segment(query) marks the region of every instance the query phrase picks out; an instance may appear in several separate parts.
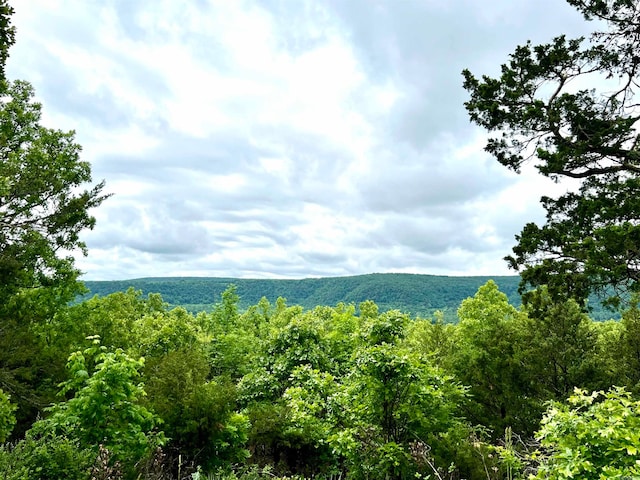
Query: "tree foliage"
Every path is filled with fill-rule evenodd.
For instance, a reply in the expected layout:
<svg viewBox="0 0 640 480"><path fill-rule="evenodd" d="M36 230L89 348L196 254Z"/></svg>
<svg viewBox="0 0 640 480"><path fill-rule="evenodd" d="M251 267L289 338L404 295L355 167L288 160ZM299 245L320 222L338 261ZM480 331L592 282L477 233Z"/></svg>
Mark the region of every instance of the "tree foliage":
<svg viewBox="0 0 640 480"><path fill-rule="evenodd" d="M18 414L20 421L31 418L49 401L68 350L55 358L50 357L48 339L43 327L83 289L76 280L79 273L74 264L73 254L87 251L79 236L83 230L94 226L95 220L89 212L107 197L102 193L103 183L85 187L92 181L90 164L80 159L80 146L74 141L74 133L45 127L41 124L42 106L34 100L34 88L26 81L7 81L4 75L8 52L15 39L15 30L11 23L12 8L3 0L0 4L0 386L11 394L20 407Z"/></svg>
<svg viewBox="0 0 640 480"><path fill-rule="evenodd" d="M589 291L601 291L610 286L621 289L640 289L640 224L638 220L640 176L640 140L637 92L639 86L640 50L640 10L635 0L568 0L589 19L598 18L606 23L606 30L593 34L590 39L557 37L547 44L518 46L497 78L484 77L480 79L464 70L464 86L471 94L465 105L473 122L497 134L488 141L486 148L500 163L517 172L531 159L541 174L555 180L577 179L580 185L577 191L571 191L557 198L542 197L542 203L547 213L546 225L527 224L518 237L513 256L506 257L511 267L522 272L523 285L548 285L552 294L561 293L584 301ZM598 90L585 85L599 85Z"/></svg>
<svg viewBox="0 0 640 480"><path fill-rule="evenodd" d="M542 399L553 398L559 400L567 397L578 386L591 389L600 387L598 382L602 380L596 364L596 335L587 316L576 302L572 300L555 303L544 286L532 293L528 304L524 309L527 315L523 329L522 344L516 347L527 371L525 376L535 381L535 395Z"/></svg>
<svg viewBox="0 0 640 480"><path fill-rule="evenodd" d="M79 232L93 226L89 210L104 201L101 184L82 190L92 180L73 135L40 126L41 111L27 82L0 82L0 476L7 479L194 478L217 469L220 478L239 478L238 467L256 463L260 467L244 470L244 478L298 476L352 479L525 478L525 469L539 465L538 478L617 478L638 475L639 403L623 387L589 395L579 389L568 403L557 403L574 387L606 390L615 383L633 390L640 388L638 305L633 302L621 322L595 325L574 301L559 300L561 293L583 299L588 291L611 285L635 288L638 256L637 4L626 0L568 0L586 15L609 24L608 30L587 40L559 37L548 45L518 47L499 79L477 79L466 71L465 86L472 92L467 105L474 121L505 136L489 141L488 150L510 169L519 170L530 157L544 176L581 180L581 189L556 199L545 199L547 226L526 226L514 251L512 266L525 267L524 281L534 285L550 284L529 293L524 309L510 302L494 282L483 284L474 297L460 301L487 279L449 279L444 285L434 276L371 275L344 279L307 279L287 290L313 303L289 306L280 293L285 283L253 283L256 305L241 304L247 282L226 288L230 279L215 279L222 301L195 316L185 308L168 309L160 294L143 295L133 289L68 305L79 289L71 252L84 247ZM4 67L13 32L9 20L12 9L0 0L0 67ZM389 308L411 304L430 313L440 305L460 305L457 324L445 312L432 320ZM192 299L212 286L202 278L180 285L177 299ZM580 90L580 79L617 83L614 90ZM531 435L539 427L545 403L553 400L540 428L538 455L530 455ZM33 407L30 418L8 401ZM163 282L144 279L147 294ZM89 348L79 348L87 335L98 335ZM61 395L50 407L57 384Z"/></svg>
<svg viewBox="0 0 640 480"><path fill-rule="evenodd" d="M101 193L104 183L100 183L88 190L79 191L80 187L91 181L90 163L80 160L80 146L74 142L74 133L46 128L40 125L41 105L33 101L34 89L25 81L14 81L5 88L0 103L0 202L0 291L4 298L17 289L54 286L75 281L77 274L70 253L77 250L86 252L85 244L78 238L81 231L94 226L95 220L88 212L99 204L106 198Z"/></svg>
<svg viewBox="0 0 640 480"><path fill-rule="evenodd" d="M434 448L438 450L440 438L459 425L457 415L465 393L463 388L423 357L399 345L386 343L366 345L356 352L352 372L346 377L338 395L339 406L329 442L335 450L345 457L353 478L412 478L417 473L428 471L427 462Z"/></svg>
<svg viewBox="0 0 640 480"><path fill-rule="evenodd" d="M519 346L519 337L522 324L520 313L510 303L494 282L491 281L481 287L474 296L463 301L458 310L459 322L454 333L456 348L452 350L447 363L463 383L471 386L470 392L471 396L467 414L472 421L482 423L492 429L499 436L506 426L516 426L521 431L528 422L530 405L527 405L527 396L523 394L518 378L523 369L516 363L515 354Z"/></svg>
<svg viewBox="0 0 640 480"><path fill-rule="evenodd" d="M271 468L276 475L326 476L342 475L346 478L412 478L426 475L498 479L507 471L515 477L544 457L531 458L527 449L548 400L558 400L574 386L606 388L616 383L637 389L637 310L630 309L621 323L593 324L574 301L557 303L542 289L534 293L526 308L516 309L492 281L460 305L458 324L446 324L441 319L416 319L397 311L381 312L374 302L352 305L320 306L308 311L279 299L274 306L264 299L244 312L237 306L239 300L231 288L211 313L192 314L180 308L169 310L157 294L145 298L133 290L62 309L41 334L50 338L52 355L76 344L81 333L102 332L109 338L109 347L92 346L71 355L64 397L16 443L0 450L0 472L11 478L38 478L38 464L44 468L41 478L83 478L104 450L132 476L144 473L135 463L161 441L160 428L168 439L158 454L166 475L176 475L178 463L193 471L198 464L207 471L252 463ZM75 462L76 468L65 467L65 462ZM145 354L145 363L134 359Z"/></svg>
<svg viewBox="0 0 640 480"><path fill-rule="evenodd" d="M9 49L15 42L15 27L11 26L10 16L14 13L14 9L9 5L8 0L0 0L0 82L5 80L5 67L9 54Z"/></svg>
<svg viewBox="0 0 640 480"><path fill-rule="evenodd" d="M83 448L77 439L72 439L52 433L40 434L36 435L29 432L26 437L16 444L4 444L0 449L0 472L4 480L89 480L91 476L91 468L95 458L95 453L89 448Z"/></svg>
<svg viewBox="0 0 640 480"><path fill-rule="evenodd" d="M51 407L46 418L37 422L34 428L36 432L49 432L78 440L83 447L96 449L100 444L112 451L114 461L120 460L126 464L131 465L148 455L155 447L164 443L164 435L156 430L160 422L159 418L142 405L142 400L145 395L144 386L140 381L141 371L144 365L143 359L136 360L130 357L120 349L109 351L99 344L99 339L93 339L90 347L70 355L67 365L70 378L62 384L61 395L72 395L69 399Z"/></svg>
<svg viewBox="0 0 640 480"><path fill-rule="evenodd" d="M541 465L536 478L556 480L579 478L584 480L634 478L640 478L640 402L632 399L629 393L622 388L615 388L606 393L599 391L591 393L577 389L566 404L555 404L550 407L542 421L542 427L539 434L542 446L548 448L550 452Z"/></svg>

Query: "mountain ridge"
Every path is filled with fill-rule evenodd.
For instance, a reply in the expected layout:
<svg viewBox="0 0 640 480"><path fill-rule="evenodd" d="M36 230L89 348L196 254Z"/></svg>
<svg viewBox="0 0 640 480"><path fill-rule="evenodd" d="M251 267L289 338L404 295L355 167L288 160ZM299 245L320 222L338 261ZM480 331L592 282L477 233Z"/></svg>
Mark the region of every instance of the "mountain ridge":
<svg viewBox="0 0 640 480"><path fill-rule="evenodd" d="M351 276L331 277L313 277L301 279L249 279L229 277L145 277L133 279L83 282L91 292L102 296L118 291L123 291L131 287L145 294L160 293L165 301L174 306L182 306L192 311L206 310L221 300L220 294L232 284L236 285L237 293L240 297L240 308L244 309L255 304L264 296L273 304L280 297L286 298L288 305L300 305L308 309L321 305L335 305L341 302L356 305L365 300L373 300L382 311L397 309L413 315L430 316L437 310L442 310L449 319L455 319L455 313L461 301L475 293L479 287L490 279L494 279L502 291L518 306L520 301L517 291L519 276L453 276L403 273L372 273Z"/></svg>
<svg viewBox="0 0 640 480"><path fill-rule="evenodd" d="M302 279L249 279L229 277L146 277L125 280L83 281L91 293L83 298L96 294L102 296L119 291L125 291L130 287L140 291L145 295L151 293L160 293L165 301L172 306L182 306L191 311L209 310L220 301L222 292L232 284L236 286L236 291L240 298L239 306L242 310L256 304L263 296L273 304L280 297L285 298L288 305L301 305L307 310L319 305L353 304L357 307L362 301L373 300L381 311L397 309L415 316L430 317L437 311L442 311L447 321L457 321L456 311L463 300L474 295L478 288L490 280L494 280L500 289L514 306L520 306L521 300L518 291L520 276L455 276L401 273L371 273L351 276L331 277L313 277ZM607 319L615 316L598 306L592 312L593 319Z"/></svg>

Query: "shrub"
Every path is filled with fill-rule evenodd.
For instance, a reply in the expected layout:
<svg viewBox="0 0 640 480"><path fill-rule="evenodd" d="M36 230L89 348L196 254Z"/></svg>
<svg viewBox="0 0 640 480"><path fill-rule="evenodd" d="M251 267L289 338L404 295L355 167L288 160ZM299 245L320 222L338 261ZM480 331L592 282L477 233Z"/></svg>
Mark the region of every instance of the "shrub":
<svg viewBox="0 0 640 480"><path fill-rule="evenodd" d="M14 411L16 410L16 406L10 403L10 396L6 394L0 389L0 443L4 443L10 434L16 422Z"/></svg>
<svg viewBox="0 0 640 480"><path fill-rule="evenodd" d="M568 404L555 403L550 406L543 419L539 437L542 446L549 449L549 454L542 462L536 478L564 480L569 478L588 480L622 478L640 478L640 401L633 401L630 394L620 387L615 387L607 393L598 391L588 394L584 390L576 389L575 394L568 399Z"/></svg>

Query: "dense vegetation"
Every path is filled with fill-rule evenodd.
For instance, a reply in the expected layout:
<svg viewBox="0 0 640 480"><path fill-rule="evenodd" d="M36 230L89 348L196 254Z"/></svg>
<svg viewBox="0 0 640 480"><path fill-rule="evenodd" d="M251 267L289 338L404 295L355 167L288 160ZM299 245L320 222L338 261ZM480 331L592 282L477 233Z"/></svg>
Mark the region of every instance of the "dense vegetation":
<svg viewBox="0 0 640 480"><path fill-rule="evenodd" d="M158 293L171 305L184 307L195 311L210 307L231 284L235 285L240 299L240 308L245 309L256 303L263 297L273 303L280 297L309 310L318 305L334 305L341 303L358 305L365 300L374 300L381 311L397 309L410 314L426 316L431 315L437 310L445 312L447 319L454 320L457 308L463 299L475 293L479 287L488 281L491 277L456 277L404 274L371 274L347 277L315 278L296 280L209 278L149 278L121 281L89 281L85 283L91 294L103 296L130 288L141 290L143 294ZM517 293L519 277L493 277L503 292L507 293L511 302L519 304L521 296Z"/></svg>
<svg viewBox="0 0 640 480"><path fill-rule="evenodd" d="M438 314L431 318L411 317L396 310L381 313L371 300L355 305L318 306L308 310L280 299L273 303L263 299L242 312L235 288L228 288L210 311L193 314L181 308L168 308L157 293L145 297L132 289L60 308L53 318L33 332L49 362L44 381L37 378L35 366L24 365L45 408L41 419L35 421L29 397L3 397L5 438L13 431L12 442L0 450L0 469L9 478L87 478L110 469L110 478L178 478L198 471L244 475L281 475L328 476L346 474L351 478L410 478L417 474L456 478L503 478L553 468L555 460L553 446L571 441L565 430L578 418L601 423L600 431L591 431L607 449L611 433L630 436L619 440L627 453L616 460L621 466L640 458L634 436L618 428L620 420L631 433L640 419L629 395L640 393L640 367L638 363L640 310L634 305L620 321L593 322L574 301L556 304L544 289L533 294L530 304L517 309L491 280L460 305L457 324L446 324ZM588 391L608 391L613 384L619 386L604 397L613 405L605 414L585 409L599 403L595 397L585 407L577 399L574 413L561 403L547 411L547 401L563 402L578 386ZM536 437L545 410L548 418Z"/></svg>
<svg viewBox="0 0 640 480"><path fill-rule="evenodd" d="M196 312L210 309L212 305L230 285L235 285L240 299L239 308L246 309L255 304L263 297L273 303L280 297L290 303L311 309L318 305L353 304L357 307L362 301L373 300L382 312L395 309L414 316L430 317L437 311L443 315L446 322L457 322L457 309L462 301L476 292L478 288L492 279L513 305L519 306L521 302L518 286L520 281L518 276L471 277L389 273L385 274L373 274L345 277L315 278L296 280L219 278L211 277L177 277L147 278L113 281L90 281L84 282L89 291L80 298L86 299L95 294L104 296L117 292L125 292L130 288L141 291L145 295L149 293L159 293L170 306L181 306L189 311ZM598 297L589 298L589 316L597 321L621 317L618 311L604 307Z"/></svg>
<svg viewBox="0 0 640 480"><path fill-rule="evenodd" d="M505 134L487 146L507 167L520 168L526 146L536 144L540 172L586 179L579 193L544 201L549 213L547 226L526 226L509 261L522 271L527 290L522 304L512 302L491 279L456 308L456 323L445 323L443 314L413 315L359 299L370 294L391 308L406 290L390 288L395 297L385 296L379 274L366 277L367 291L348 279L341 286L332 279L303 281L299 284L319 305L305 308L275 297L280 286L263 284L263 297L242 305L236 286L228 287L210 309L196 313L166 304L161 295L130 289L74 302L82 290L73 258L64 253L84 247L78 233L95 222L88 211L104 201L101 182L83 192L82 185L91 183L90 166L80 160L73 133L44 128L29 83L4 79L4 62L14 38L8 2L0 0L0 407L0 476L11 480L102 479L269 478L287 476L363 480L424 478L453 479L605 479L640 478L640 300L638 295L618 296L618 288L638 291L638 208L635 202L640 140L633 94L638 85L638 4L630 0L567 0L589 17L605 20L610 30L594 37L588 45L561 37L548 46L518 48L498 80L464 75L472 97L467 105L474 121ZM584 312L587 293L606 288L625 304L621 320L595 322ZM585 72L603 72L621 80L620 89L599 99L593 90L561 93L566 81ZM549 99L538 98L545 82L559 83ZM325 304L330 291L337 291L348 303ZM430 289L411 289L411 299ZM459 294L449 290L438 294L445 299ZM421 277L390 276L394 282ZM425 296L422 308L436 308Z"/></svg>

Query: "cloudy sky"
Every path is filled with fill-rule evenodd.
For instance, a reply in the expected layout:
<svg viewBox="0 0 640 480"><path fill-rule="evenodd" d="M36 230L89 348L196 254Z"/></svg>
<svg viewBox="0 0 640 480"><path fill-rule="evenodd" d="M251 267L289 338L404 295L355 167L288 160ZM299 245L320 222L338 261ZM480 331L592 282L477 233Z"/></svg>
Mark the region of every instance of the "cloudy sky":
<svg viewBox="0 0 640 480"><path fill-rule="evenodd" d="M461 70L468 67L475 75L495 74L516 46L529 39L540 44L563 32L573 37L590 32L591 25L561 0L106 0L13 0L17 38L8 65L8 76L33 82L48 126L75 131L85 159L92 163L95 181L105 179L112 197L94 212L98 225L84 236L90 254L77 260L87 280L122 279L152 276L215 276L257 278L296 278L394 272L458 275L512 275L501 258L510 253L515 236L526 222L544 218L537 198L563 188L530 173L515 176L483 152L485 133L469 123L464 107Z"/></svg>

